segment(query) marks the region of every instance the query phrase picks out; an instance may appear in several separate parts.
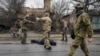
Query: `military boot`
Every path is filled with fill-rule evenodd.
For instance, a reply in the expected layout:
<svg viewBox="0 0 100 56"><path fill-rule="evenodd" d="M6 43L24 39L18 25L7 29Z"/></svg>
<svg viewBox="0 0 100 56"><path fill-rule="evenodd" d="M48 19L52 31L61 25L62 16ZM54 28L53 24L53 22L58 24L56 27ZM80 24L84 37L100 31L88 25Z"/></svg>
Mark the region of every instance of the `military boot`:
<svg viewBox="0 0 100 56"><path fill-rule="evenodd" d="M67 36L65 40L66 41L68 41Z"/></svg>
<svg viewBox="0 0 100 56"><path fill-rule="evenodd" d="M21 44L26 44L26 40L23 39L21 42Z"/></svg>
<svg viewBox="0 0 100 56"><path fill-rule="evenodd" d="M53 48L49 47L45 49L51 50Z"/></svg>
<svg viewBox="0 0 100 56"><path fill-rule="evenodd" d="M61 41L64 41L64 37L63 35Z"/></svg>
<svg viewBox="0 0 100 56"><path fill-rule="evenodd" d="M46 49L51 50L53 48L50 46L51 47L45 46Z"/></svg>

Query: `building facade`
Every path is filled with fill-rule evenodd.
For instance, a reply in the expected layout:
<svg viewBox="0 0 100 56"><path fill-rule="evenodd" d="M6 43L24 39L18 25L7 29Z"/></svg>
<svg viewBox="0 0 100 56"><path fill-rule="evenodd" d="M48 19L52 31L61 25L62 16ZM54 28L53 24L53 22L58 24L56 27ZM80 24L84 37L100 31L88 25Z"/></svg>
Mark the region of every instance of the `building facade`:
<svg viewBox="0 0 100 56"><path fill-rule="evenodd" d="M93 10L89 12L91 19L92 24L94 32L100 32L100 11Z"/></svg>
<svg viewBox="0 0 100 56"><path fill-rule="evenodd" d="M33 14L37 16L41 16L45 13L44 12L48 11L49 13L50 9L51 0L44 0L44 8L34 8L24 7L24 10L27 11L27 14Z"/></svg>

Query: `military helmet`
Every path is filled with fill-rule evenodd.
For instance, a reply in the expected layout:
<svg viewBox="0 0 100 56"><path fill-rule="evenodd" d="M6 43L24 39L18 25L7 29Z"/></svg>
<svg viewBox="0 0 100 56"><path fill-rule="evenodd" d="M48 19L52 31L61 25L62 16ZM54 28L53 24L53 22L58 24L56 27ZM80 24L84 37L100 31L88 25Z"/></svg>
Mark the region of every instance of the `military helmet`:
<svg viewBox="0 0 100 56"><path fill-rule="evenodd" d="M84 4L82 3L77 3L75 6L75 8L83 8L84 6Z"/></svg>
<svg viewBox="0 0 100 56"><path fill-rule="evenodd" d="M44 13L44 17L47 17L51 15L48 13Z"/></svg>

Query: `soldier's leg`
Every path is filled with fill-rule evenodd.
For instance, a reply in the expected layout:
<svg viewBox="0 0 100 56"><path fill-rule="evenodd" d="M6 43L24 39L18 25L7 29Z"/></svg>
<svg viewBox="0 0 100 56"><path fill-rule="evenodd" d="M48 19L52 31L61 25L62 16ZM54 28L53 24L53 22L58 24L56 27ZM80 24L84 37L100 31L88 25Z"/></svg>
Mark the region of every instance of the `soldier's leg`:
<svg viewBox="0 0 100 56"><path fill-rule="evenodd" d="M48 34L48 40L50 37L50 32L52 31L49 31Z"/></svg>
<svg viewBox="0 0 100 56"><path fill-rule="evenodd" d="M68 56L73 56L73 54L74 54L76 50L79 46L81 42L81 41L80 37L77 37L77 35L73 42L70 48L70 51L68 52Z"/></svg>
<svg viewBox="0 0 100 56"><path fill-rule="evenodd" d="M51 48L50 41L46 38L44 42L44 46L47 48Z"/></svg>
<svg viewBox="0 0 100 56"><path fill-rule="evenodd" d="M17 28L16 33L17 37L19 37L19 28Z"/></svg>
<svg viewBox="0 0 100 56"><path fill-rule="evenodd" d="M20 27L18 31L19 37L19 39L22 39L22 29Z"/></svg>
<svg viewBox="0 0 100 56"><path fill-rule="evenodd" d="M65 41L68 41L67 36L67 27L64 32L65 37Z"/></svg>
<svg viewBox="0 0 100 56"><path fill-rule="evenodd" d="M13 33L13 37L16 37L16 33L14 31Z"/></svg>
<svg viewBox="0 0 100 56"><path fill-rule="evenodd" d="M51 48L50 42L49 39L49 34L51 34L47 31L44 31L44 46L47 48Z"/></svg>
<svg viewBox="0 0 100 56"><path fill-rule="evenodd" d="M62 32L62 37L61 41L64 41L64 32Z"/></svg>
<svg viewBox="0 0 100 56"><path fill-rule="evenodd" d="M23 32L22 41L21 42L22 44L26 44L27 32Z"/></svg>
<svg viewBox="0 0 100 56"><path fill-rule="evenodd" d="M85 56L89 56L89 52L86 44L85 39L84 39L81 44L80 46L85 55Z"/></svg>
<svg viewBox="0 0 100 56"><path fill-rule="evenodd" d="M67 32L65 32L65 41L68 41L67 34Z"/></svg>

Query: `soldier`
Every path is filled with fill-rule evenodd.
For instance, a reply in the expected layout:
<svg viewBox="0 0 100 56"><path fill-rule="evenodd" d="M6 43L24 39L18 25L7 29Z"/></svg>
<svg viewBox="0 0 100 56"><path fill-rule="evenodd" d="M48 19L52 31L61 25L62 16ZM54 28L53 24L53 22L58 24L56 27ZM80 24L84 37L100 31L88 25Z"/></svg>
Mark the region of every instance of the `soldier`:
<svg viewBox="0 0 100 56"><path fill-rule="evenodd" d="M19 16L18 22L19 21L18 25L19 23L19 33L21 38L21 42L22 44L26 44L27 32L28 28L27 27L27 23L35 23L25 19L25 15L21 14Z"/></svg>
<svg viewBox="0 0 100 56"><path fill-rule="evenodd" d="M71 18L69 23L68 24L68 28L70 35L70 36L73 40L75 38L74 33L74 28L73 30L74 26L75 25L73 25L75 20L73 19L75 18Z"/></svg>
<svg viewBox="0 0 100 56"><path fill-rule="evenodd" d="M74 29L75 37L74 42L73 40L72 44L70 48L70 52L69 50L68 56L73 56L74 53L76 49L80 46L85 55L86 56L90 56L89 53L85 40L86 36L87 33L88 41L89 42L91 43L92 41L92 37L91 39L93 32L90 20L89 15L85 12L84 12L83 8L83 4L80 3L75 6L76 10L76 17L74 25Z"/></svg>
<svg viewBox="0 0 100 56"><path fill-rule="evenodd" d="M43 17L41 18L37 18L37 20L39 20L43 21L43 31L44 43L44 47L49 50L51 50L51 45L49 40L51 29L52 20L50 19L49 14L50 13L45 13Z"/></svg>
<svg viewBox="0 0 100 56"><path fill-rule="evenodd" d="M10 32L14 38L18 36L17 31L18 27L17 29L17 21L15 21L10 29Z"/></svg>
<svg viewBox="0 0 100 56"><path fill-rule="evenodd" d="M61 19L62 25L63 26L62 31L62 37L61 41L64 41L64 38L66 42L67 40L67 21L65 19Z"/></svg>

